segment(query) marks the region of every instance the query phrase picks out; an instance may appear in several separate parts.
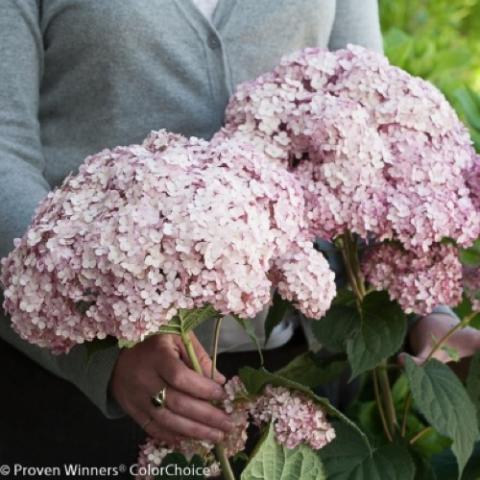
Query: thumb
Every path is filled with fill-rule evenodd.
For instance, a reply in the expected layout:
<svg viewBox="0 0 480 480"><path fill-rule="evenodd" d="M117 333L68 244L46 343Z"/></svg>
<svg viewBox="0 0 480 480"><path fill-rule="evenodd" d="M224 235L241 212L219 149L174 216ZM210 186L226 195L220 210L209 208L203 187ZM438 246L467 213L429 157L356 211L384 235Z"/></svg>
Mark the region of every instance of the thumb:
<svg viewBox="0 0 480 480"><path fill-rule="evenodd" d="M425 361L427 357L428 356L413 356L408 354L404 352L401 352L397 357L397 361L400 366L405 367L405 360L407 356L411 358L414 362L418 366L422 365Z"/></svg>

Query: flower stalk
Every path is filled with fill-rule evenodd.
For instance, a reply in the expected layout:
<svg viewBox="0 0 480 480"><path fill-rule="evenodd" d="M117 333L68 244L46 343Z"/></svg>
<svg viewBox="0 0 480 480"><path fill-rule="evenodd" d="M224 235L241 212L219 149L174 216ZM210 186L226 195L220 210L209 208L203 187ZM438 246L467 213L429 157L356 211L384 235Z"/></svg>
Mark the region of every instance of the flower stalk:
<svg viewBox="0 0 480 480"><path fill-rule="evenodd" d="M387 364L386 360L373 370L372 375L374 385L376 401L384 432L389 441L393 441L393 436L398 424L387 368ZM357 246L354 238L350 231L346 231L342 236L338 243L344 260L345 266L350 283L357 300L357 305L360 315L362 315L361 306L367 291L365 285L361 272Z"/></svg>
<svg viewBox="0 0 480 480"><path fill-rule="evenodd" d="M222 474L225 480L236 480L234 473L228 458L225 452L224 446L221 442L215 445L215 450L216 456L221 466ZM182 333L181 337L189 358L195 371L201 375L204 375L204 373L197 356L190 337L189 333ZM215 329L216 343L218 346L218 337L220 329L217 322L217 328ZM213 361L216 365L216 360ZM213 373L216 371L213 368Z"/></svg>

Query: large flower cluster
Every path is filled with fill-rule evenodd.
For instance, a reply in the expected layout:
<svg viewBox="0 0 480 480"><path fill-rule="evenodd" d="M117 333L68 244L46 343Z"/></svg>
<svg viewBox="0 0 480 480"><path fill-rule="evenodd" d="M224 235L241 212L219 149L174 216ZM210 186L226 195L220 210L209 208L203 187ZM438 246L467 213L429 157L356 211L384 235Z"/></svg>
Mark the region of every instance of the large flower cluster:
<svg viewBox="0 0 480 480"><path fill-rule="evenodd" d="M280 165L273 165L253 149L232 140L214 144L161 131L152 133L143 144L106 150L87 159L76 176L70 177L42 203L28 232L2 264L2 281L5 286L5 307L12 317L12 324L22 337L41 346L65 352L74 344L110 336L129 341L139 341L149 334L155 333L181 309L194 309L209 304L220 313L252 317L268 305L273 287L271 277L287 278L282 284L282 291L307 313L315 312L319 317L325 312L335 294L334 279L326 261L307 240L304 199L297 180ZM302 255L308 258L310 278L302 281L301 273L306 263ZM301 288L302 283L311 284L307 296ZM302 252L292 259L291 251Z"/></svg>
<svg viewBox="0 0 480 480"><path fill-rule="evenodd" d="M283 164L299 178L304 190L311 234L332 240L348 230L368 241L392 240L401 245L401 251L388 246L368 258L368 262L382 262L377 265L364 263L368 278L376 288L385 288L409 311L426 312L438 302L455 303L459 297L458 263L450 250L445 259L439 259L446 251L439 243L447 237L461 246L469 246L480 234L480 158L475 154L468 131L442 94L431 84L390 65L384 56L356 46L333 52L317 49L307 49L285 57L274 70L239 87L228 105L226 127L216 135L219 141L227 137L248 141L275 162ZM402 273L396 280L393 271ZM394 254L393 260L386 257L388 253Z"/></svg>
<svg viewBox="0 0 480 480"><path fill-rule="evenodd" d="M227 107L227 121L225 129L217 135L247 139L271 158L288 165L301 179L311 207L311 227L318 236L331 239L347 229L364 237L371 233L378 239L393 239L401 242L405 248L427 252L430 246L446 237L454 239L461 245L468 245L480 235L480 217L465 179L476 158L468 132L442 94L429 83L388 64L385 57L357 46L351 46L336 52L307 49L285 58L277 68L256 80L240 86Z"/></svg>
<svg viewBox="0 0 480 480"><path fill-rule="evenodd" d="M300 392L290 390L286 388L267 385L262 395L258 397L250 412L255 424L260 425L272 422L274 427L275 435L278 442L287 448L293 449L300 444L306 444L315 450L323 448L335 438L335 431L327 419L324 411L311 399Z"/></svg>
<svg viewBox="0 0 480 480"><path fill-rule="evenodd" d="M369 247L362 260L362 269L369 283L378 290L387 290L392 299L396 299L406 313L429 314L436 306L441 304L453 306L460 302L462 295L462 266L459 260L457 247L451 245L437 244L432 247L429 255L418 256L413 252L402 249L398 245L386 244Z"/></svg>
<svg viewBox="0 0 480 480"><path fill-rule="evenodd" d="M223 403L223 407L237 425L224 441L227 456L231 457L245 448L248 428L251 422L258 427L262 427L269 423L273 424L276 440L287 448L292 449L301 444L305 444L316 450L323 448L335 438L335 432L321 407L301 392L293 391L283 387L266 386L261 394L256 397L250 396L239 378L234 376L225 386L227 397ZM205 466L209 468L211 476L218 474L219 468L213 453L214 445L203 441L182 441L179 445L173 446L161 445L149 438L141 448L138 464L143 467L144 471L153 471L155 466L160 466L167 454L175 451L181 453L189 460L196 454L202 458ZM150 480L149 476L140 476L141 480Z"/></svg>

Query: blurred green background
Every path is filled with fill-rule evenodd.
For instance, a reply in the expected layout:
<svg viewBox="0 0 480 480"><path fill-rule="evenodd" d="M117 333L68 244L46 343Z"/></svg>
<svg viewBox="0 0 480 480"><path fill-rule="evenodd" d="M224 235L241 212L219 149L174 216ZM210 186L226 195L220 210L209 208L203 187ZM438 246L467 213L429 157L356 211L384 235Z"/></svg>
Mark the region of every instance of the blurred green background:
<svg viewBox="0 0 480 480"><path fill-rule="evenodd" d="M439 87L454 106L460 116L470 128L476 148L480 153L480 0L379 0L385 49L390 61L413 74L427 79ZM447 450L433 459L437 480L454 480L457 476L456 463L451 452ZM461 480L480 480L480 442L463 476Z"/></svg>
<svg viewBox="0 0 480 480"><path fill-rule="evenodd" d="M477 150L480 151L480 0L379 0L386 53L392 62L413 74L426 78L439 87L454 106L461 117L470 127Z"/></svg>

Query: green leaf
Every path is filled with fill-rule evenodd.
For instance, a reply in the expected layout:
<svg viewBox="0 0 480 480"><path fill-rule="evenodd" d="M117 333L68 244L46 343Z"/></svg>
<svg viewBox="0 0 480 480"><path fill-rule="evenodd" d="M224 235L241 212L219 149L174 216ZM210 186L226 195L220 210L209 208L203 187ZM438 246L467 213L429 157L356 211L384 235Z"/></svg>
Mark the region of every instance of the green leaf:
<svg viewBox="0 0 480 480"><path fill-rule="evenodd" d="M440 435L437 431L431 429L425 433L415 442L414 447L415 451L416 451L423 456L429 458L441 452L450 447L452 442L449 438ZM425 429L426 425L425 422L420 420L417 412L412 412L407 416L406 429L406 438L412 438L421 431Z"/></svg>
<svg viewBox="0 0 480 480"><path fill-rule="evenodd" d="M471 267L476 267L480 266L480 240L478 240L470 247L465 249L461 249L459 255L460 260L462 264Z"/></svg>
<svg viewBox="0 0 480 480"><path fill-rule="evenodd" d="M273 428L270 424L265 435L261 440L254 453L250 461L247 465L241 476L241 480L294 480L298 479L305 480L326 480L323 466L317 454L310 448L303 444L293 449L288 449L284 447L276 442Z"/></svg>
<svg viewBox="0 0 480 480"><path fill-rule="evenodd" d="M119 339L117 343L119 348L133 348L138 342L120 339Z"/></svg>
<svg viewBox="0 0 480 480"><path fill-rule="evenodd" d="M468 122L474 129L479 130L480 128L480 109L477 104L475 97L475 92L467 88L463 87L454 91L454 98L458 101L465 116Z"/></svg>
<svg viewBox="0 0 480 480"><path fill-rule="evenodd" d="M477 352L473 357L470 364L469 371L466 382L467 391L471 399L476 410L478 423L480 424L480 352Z"/></svg>
<svg viewBox="0 0 480 480"><path fill-rule="evenodd" d="M352 430L349 426L336 421L334 427L336 434L336 439L319 451L319 455L325 467L328 480L414 480L415 470L412 458L404 447L393 444L388 444L370 452L360 440L356 431Z"/></svg>
<svg viewBox="0 0 480 480"><path fill-rule="evenodd" d="M206 305L200 308L187 310L183 309L179 311L179 316L181 321L182 329L184 334L189 332L193 330L202 323L210 319L214 318L218 318L220 314L210 305Z"/></svg>
<svg viewBox="0 0 480 480"><path fill-rule="evenodd" d="M470 316L473 312L472 303L470 299L464 294L462 300L462 302L453 309L456 314L460 319L464 319L465 317ZM480 329L480 312L478 312L472 319L469 323L469 327L470 326L474 328Z"/></svg>
<svg viewBox="0 0 480 480"><path fill-rule="evenodd" d="M406 317L398 304L390 300L387 292L373 292L366 296L362 304L362 314L361 327L357 334L347 341L347 352L352 371L352 378L375 367L383 360L396 353L403 344L407 326Z"/></svg>
<svg viewBox="0 0 480 480"><path fill-rule="evenodd" d="M384 37L385 52L391 63L400 67L404 67L413 50L413 41L412 37L401 30L397 28L391 28Z"/></svg>
<svg viewBox="0 0 480 480"><path fill-rule="evenodd" d="M408 381L405 374L401 373L393 385L392 390L392 395L395 405L400 408L404 405L405 399L409 393Z"/></svg>
<svg viewBox="0 0 480 480"><path fill-rule="evenodd" d="M410 357L406 355L405 360L406 371L415 405L428 422L441 434L453 439L452 449L457 459L460 478L464 468L473 450L474 443L478 436L478 428L476 414L474 406L461 382L449 367L435 360L431 360L423 366L417 366Z"/></svg>
<svg viewBox="0 0 480 480"><path fill-rule="evenodd" d="M457 362L460 360L460 353L458 350L451 346L444 344L441 348L441 350L445 352L450 360L450 361Z"/></svg>
<svg viewBox="0 0 480 480"><path fill-rule="evenodd" d="M285 301L276 291L273 298L272 304L267 315L265 322L265 343L266 345L275 326L276 326L282 321L285 315L289 308L289 303L286 299Z"/></svg>
<svg viewBox="0 0 480 480"><path fill-rule="evenodd" d="M111 348L117 345L117 340L113 337L109 336L102 340L95 340L84 344L86 349L87 361L89 362L94 355L98 352Z"/></svg>
<svg viewBox="0 0 480 480"><path fill-rule="evenodd" d="M314 401L323 407L326 413L341 420L355 430L360 438L366 446L367 450L371 448L367 437L356 424L331 404L328 399L316 395L307 387L290 379L281 376L277 374L271 373L264 368L256 369L249 367L244 367L239 370L239 376L248 391L251 395L257 395L261 393L264 387L268 384L275 386L281 386L286 388L304 393Z"/></svg>
<svg viewBox="0 0 480 480"><path fill-rule="evenodd" d="M312 321L312 330L315 336L321 344L331 352L345 351L347 339L360 327L360 314L355 306L339 305L333 304L323 319Z"/></svg>
<svg viewBox="0 0 480 480"><path fill-rule="evenodd" d="M348 367L348 363L343 355L335 355L328 358L321 359L312 352L306 352L293 360L283 368L274 373L288 379L290 379L309 387L313 388L331 381L336 378Z"/></svg>
<svg viewBox="0 0 480 480"><path fill-rule="evenodd" d="M193 330L202 323L208 320L218 318L220 314L211 306L207 304L202 307L193 309L180 309L177 315L173 318L165 325L160 328L158 332L160 334L173 334L180 335L185 334Z"/></svg>
<svg viewBox="0 0 480 480"><path fill-rule="evenodd" d="M258 338L255 331L254 325L250 319L244 319L234 315L233 317L244 330L256 347L260 358L260 362L262 366L264 362L262 350L262 347Z"/></svg>
<svg viewBox="0 0 480 480"><path fill-rule="evenodd" d="M412 457L415 465L416 471L415 480L436 480L436 476L430 461L419 455L415 452L411 452Z"/></svg>

